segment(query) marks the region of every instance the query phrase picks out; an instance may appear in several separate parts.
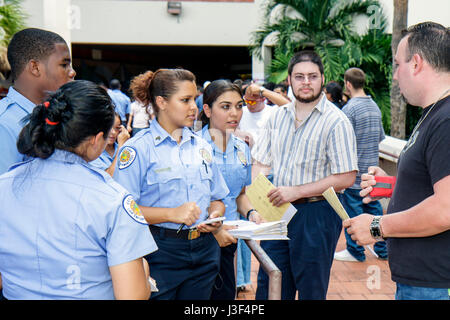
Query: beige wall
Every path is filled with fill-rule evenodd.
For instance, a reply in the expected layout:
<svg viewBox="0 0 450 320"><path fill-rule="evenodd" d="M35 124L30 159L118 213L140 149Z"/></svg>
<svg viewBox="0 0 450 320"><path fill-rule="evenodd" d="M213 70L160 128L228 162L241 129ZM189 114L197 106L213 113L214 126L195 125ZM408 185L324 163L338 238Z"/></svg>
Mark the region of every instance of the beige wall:
<svg viewBox="0 0 450 320"><path fill-rule="evenodd" d="M27 26L45 28L61 34L69 42L84 43L129 44L182 45L215 46L247 46L250 41L250 35L260 24L262 12L261 7L265 0L255 0L255 2L210 2L182 1L182 12L180 16L170 15L167 11L167 1L88 0L24 0L24 8L29 15ZM448 26L450 22L450 0L409 0L409 8L408 21L409 25L428 20L432 20ZM263 79L264 65L270 62L268 58L264 63L253 58L254 74L255 79ZM392 21L393 9L393 0L380 0L389 21ZM376 18L368 21L355 19L358 31L376 25ZM391 29L391 22L388 26L389 33Z"/></svg>
<svg viewBox="0 0 450 320"><path fill-rule="evenodd" d="M29 15L27 22L29 26L51 29L76 42L99 43L150 44L202 45L247 45L250 40L250 34L259 24L262 12L261 7L265 0L255 0L255 2L210 2L182 1L182 13L179 17L170 15L167 11L167 1L91 0L24 0L24 8ZM450 0L409 0L408 25L424 21L432 20L448 26L450 22ZM380 0L388 20L392 21L393 9L393 0ZM368 22L360 20L358 28L363 29L369 27ZM387 28L391 32L391 22ZM376 19L369 21L376 24Z"/></svg>
<svg viewBox="0 0 450 320"><path fill-rule="evenodd" d="M26 0L24 6L30 16L28 21L30 26L43 27L47 24L43 17L43 7L47 1L55 1L54 8L48 11L58 11L58 15L52 18L52 14L47 13L47 20L66 19L67 23L72 22L71 35L71 40L78 43L133 44L182 45L203 45L244 46L248 44L250 32L256 28L258 15L259 0L254 3L216 2L182 2L182 13L178 17L167 13L167 1L136 1L62 0ZM70 2L72 6L72 16L68 14L67 7L62 6L64 2Z"/></svg>

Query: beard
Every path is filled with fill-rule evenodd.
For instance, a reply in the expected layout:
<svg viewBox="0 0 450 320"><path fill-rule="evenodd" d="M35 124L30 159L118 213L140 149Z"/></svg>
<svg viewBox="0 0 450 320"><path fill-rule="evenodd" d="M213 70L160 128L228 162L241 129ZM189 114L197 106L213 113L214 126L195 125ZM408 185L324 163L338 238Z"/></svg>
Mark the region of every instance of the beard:
<svg viewBox="0 0 450 320"><path fill-rule="evenodd" d="M322 84L321 87L319 91L316 94L312 93L312 96L308 97L300 97L300 95L293 91L294 92L292 92L297 101L301 102L302 103L309 103L314 101L318 99L321 95L323 91L324 86ZM309 88L310 88L313 90L310 86Z"/></svg>

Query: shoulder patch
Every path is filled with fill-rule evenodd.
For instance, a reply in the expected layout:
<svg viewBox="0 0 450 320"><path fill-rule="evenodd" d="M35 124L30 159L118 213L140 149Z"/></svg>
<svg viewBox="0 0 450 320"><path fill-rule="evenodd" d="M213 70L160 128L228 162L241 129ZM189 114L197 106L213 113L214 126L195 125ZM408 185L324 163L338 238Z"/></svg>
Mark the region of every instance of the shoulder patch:
<svg viewBox="0 0 450 320"><path fill-rule="evenodd" d="M136 157L136 151L134 148L126 146L126 147L123 148L119 156L119 169L123 169L128 167L132 164Z"/></svg>
<svg viewBox="0 0 450 320"><path fill-rule="evenodd" d="M141 212L139 207L134 200L132 196L133 195L127 195L123 200L123 207L127 213L132 219L141 224L148 224L145 219Z"/></svg>

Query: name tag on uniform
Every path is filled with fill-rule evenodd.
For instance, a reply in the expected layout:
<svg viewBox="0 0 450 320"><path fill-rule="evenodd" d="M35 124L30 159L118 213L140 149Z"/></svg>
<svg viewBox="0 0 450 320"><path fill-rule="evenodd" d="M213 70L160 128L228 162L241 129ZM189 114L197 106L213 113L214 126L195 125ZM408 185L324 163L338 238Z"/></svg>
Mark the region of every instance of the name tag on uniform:
<svg viewBox="0 0 450 320"><path fill-rule="evenodd" d="M165 167L167 168L162 168L154 169L154 172L157 173L168 172L172 171L172 168L170 167Z"/></svg>

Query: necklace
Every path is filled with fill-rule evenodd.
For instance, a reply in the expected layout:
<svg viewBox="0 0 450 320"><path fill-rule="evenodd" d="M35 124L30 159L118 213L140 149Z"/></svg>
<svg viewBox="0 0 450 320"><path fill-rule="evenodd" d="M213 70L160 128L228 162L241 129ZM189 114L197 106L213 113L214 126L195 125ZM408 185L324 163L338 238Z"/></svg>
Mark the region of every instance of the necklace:
<svg viewBox="0 0 450 320"><path fill-rule="evenodd" d="M438 102L450 91L450 89L447 89L437 100L430 108L423 118L418 122L412 132L411 137L415 137L414 136L416 132L420 126L421 124L431 112L434 107L437 103Z"/></svg>

